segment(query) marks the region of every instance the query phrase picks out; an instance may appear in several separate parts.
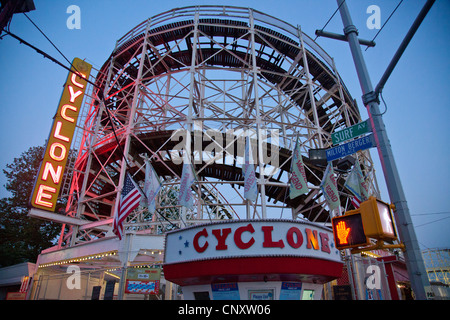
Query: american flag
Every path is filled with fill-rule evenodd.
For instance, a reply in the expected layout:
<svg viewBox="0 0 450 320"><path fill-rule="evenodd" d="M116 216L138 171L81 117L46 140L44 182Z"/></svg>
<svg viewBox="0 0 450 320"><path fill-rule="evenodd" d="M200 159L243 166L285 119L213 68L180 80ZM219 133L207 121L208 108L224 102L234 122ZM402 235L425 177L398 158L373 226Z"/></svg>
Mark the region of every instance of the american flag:
<svg viewBox="0 0 450 320"><path fill-rule="evenodd" d="M361 200L356 196L354 196L351 201L352 204L357 210L360 206Z"/></svg>
<svg viewBox="0 0 450 320"><path fill-rule="evenodd" d="M129 174L127 172L124 182L119 201L117 212L114 219L114 224L113 231L121 240L123 232L123 222L130 213L139 205L142 195L140 190Z"/></svg>

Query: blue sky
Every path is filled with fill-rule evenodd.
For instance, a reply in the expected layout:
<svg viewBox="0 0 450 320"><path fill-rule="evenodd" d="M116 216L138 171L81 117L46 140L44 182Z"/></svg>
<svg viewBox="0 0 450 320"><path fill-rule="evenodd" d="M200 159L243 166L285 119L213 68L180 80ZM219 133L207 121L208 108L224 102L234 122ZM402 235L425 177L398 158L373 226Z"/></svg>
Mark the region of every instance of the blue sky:
<svg viewBox="0 0 450 320"><path fill-rule="evenodd" d="M450 172L449 168L450 152L448 121L450 117L449 63L450 0L437 0L416 34L387 83L383 92L383 96L388 106L384 119L421 248L450 247ZM174 8L192 5L219 4L250 7L283 20L293 25L300 25L303 32L313 37L316 29L321 29L337 7L336 0L298 0L182 1L168 0L164 1L138 0L126 1L107 0L87 1L65 0L60 1L34 0L36 10L27 14L35 22L70 60L78 56L99 68L109 56L117 40L135 26L149 17ZM48 136L56 109L58 105L67 71L10 37L6 36L0 42L0 131L2 135L0 161L1 168L32 146L42 145ZM377 46L363 52L374 87L375 86L426 0L409 0L403 2L376 40ZM344 42L319 37L317 41L335 60L337 68L350 92L357 100L363 119L368 118L366 110L362 108L361 91L348 45ZM378 30L367 29L366 22L370 15L366 13L367 6L376 5L381 8L381 23L385 22L400 0L346 0L353 20L359 31L359 38L372 39ZM64 62L63 58L23 15L14 15L10 28L12 32ZM81 8L81 30L69 30L65 24L69 16L65 10L73 3ZM377 152L373 149L372 156L376 163L378 180L383 200L389 200ZM343 29L340 15L336 14L324 30L341 34ZM1 172L0 177L0 197L9 196L3 186L7 181Z"/></svg>

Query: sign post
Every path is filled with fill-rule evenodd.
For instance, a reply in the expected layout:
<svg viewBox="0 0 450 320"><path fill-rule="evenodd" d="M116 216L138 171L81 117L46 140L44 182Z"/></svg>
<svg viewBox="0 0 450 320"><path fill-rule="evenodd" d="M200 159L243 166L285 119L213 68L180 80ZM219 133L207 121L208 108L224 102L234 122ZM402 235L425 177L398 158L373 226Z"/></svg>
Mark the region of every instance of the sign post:
<svg viewBox="0 0 450 320"><path fill-rule="evenodd" d="M344 32L351 51L359 80L363 93L363 101L367 109L373 129L388 190L391 201L395 206L395 210L397 225L401 238L405 245L405 259L412 288L418 300L425 300L432 297L433 295L418 242L413 225L406 199L387 133L377 99L374 91L357 36L358 32L352 21L348 8L344 0L337 0L338 5L344 27ZM431 7L434 1L428 1L420 13L421 18L417 18L418 23L414 23L416 29L425 15Z"/></svg>

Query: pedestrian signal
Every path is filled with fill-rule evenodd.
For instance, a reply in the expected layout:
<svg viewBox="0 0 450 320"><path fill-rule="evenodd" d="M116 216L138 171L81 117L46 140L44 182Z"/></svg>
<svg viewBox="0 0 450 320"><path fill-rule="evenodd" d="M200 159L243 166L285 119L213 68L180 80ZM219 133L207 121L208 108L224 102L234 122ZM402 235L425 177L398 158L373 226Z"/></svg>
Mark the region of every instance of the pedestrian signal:
<svg viewBox="0 0 450 320"><path fill-rule="evenodd" d="M361 214L357 212L349 214L332 218L332 225L336 248L340 250L356 247L368 245L370 244L370 240L366 236L364 230Z"/></svg>

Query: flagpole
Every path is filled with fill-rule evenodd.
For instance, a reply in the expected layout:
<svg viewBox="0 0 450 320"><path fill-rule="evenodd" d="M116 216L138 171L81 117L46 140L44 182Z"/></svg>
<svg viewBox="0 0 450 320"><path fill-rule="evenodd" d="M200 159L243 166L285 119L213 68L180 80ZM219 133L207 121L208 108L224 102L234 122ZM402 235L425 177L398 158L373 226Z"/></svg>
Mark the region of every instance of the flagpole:
<svg viewBox="0 0 450 320"><path fill-rule="evenodd" d="M244 181L244 197L246 205L246 217L247 219L251 219L250 212L250 200L246 198L245 197L245 180L246 162L246 157L250 155L248 155L246 154L247 150L247 147L245 144L244 148L244 164L243 169ZM247 144L248 137L247 136L244 143Z"/></svg>
<svg viewBox="0 0 450 320"><path fill-rule="evenodd" d="M330 215L330 219L336 216L335 212L337 209L337 215L340 216L342 215L341 205L340 201L339 190L337 188L337 184L336 182L336 187L337 193L339 204L336 209L331 210ZM334 173L334 169L332 174L336 176L336 173ZM332 168L332 162L330 162ZM335 177L336 179L337 182L337 177Z"/></svg>
<svg viewBox="0 0 450 320"><path fill-rule="evenodd" d="M196 182L197 192L198 197L197 206L197 217L203 218L203 214L202 197L202 193L197 174L195 168L194 163L195 165L195 159L196 158L192 159L194 156L192 153L190 164L190 168L193 174L194 179L193 183ZM199 150L200 154L202 153L202 150Z"/></svg>
<svg viewBox="0 0 450 320"><path fill-rule="evenodd" d="M191 131L186 130L186 143L183 152L182 170L180 180L180 190L178 200L178 204L181 204L179 211L179 216L181 220L185 227L187 226L187 220L186 215L187 207L193 211L193 203L191 201L193 202L192 185L197 179L196 177L195 170L192 164L191 139Z"/></svg>
<svg viewBox="0 0 450 320"><path fill-rule="evenodd" d="M298 139L299 137L299 133L297 133L297 136L296 136L294 148L292 154L291 160L290 173L288 174L288 178L286 190L286 194L285 198L286 198L288 190L289 190L289 196L290 198L291 181L293 173L293 164L294 156L296 151ZM294 219L295 209L297 208L292 207L291 210L291 214ZM292 145L292 136L291 138L291 147ZM283 211L283 210L282 210L281 215L282 217Z"/></svg>
<svg viewBox="0 0 450 320"><path fill-rule="evenodd" d="M151 165L150 162L150 161L153 156L153 155L149 158L147 154L147 153L144 154L145 160L145 165ZM156 208L155 209L155 213L153 214L152 215L152 222L155 222L156 220ZM155 231L156 225L152 225L150 229L152 233ZM149 205L147 196L144 192L144 194L147 199L147 201L148 205ZM154 170L152 166L151 170ZM147 177L144 178L147 179ZM156 205L154 206L156 207Z"/></svg>
<svg viewBox="0 0 450 320"><path fill-rule="evenodd" d="M252 146L250 136L250 134L247 130L246 134L245 141L244 163L242 168L244 177L244 198L246 199L247 211L247 218L249 219L251 218L250 213L250 201L255 202L255 210L257 201L258 193L254 159L253 157ZM260 195L263 197L263 194Z"/></svg>

